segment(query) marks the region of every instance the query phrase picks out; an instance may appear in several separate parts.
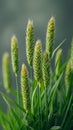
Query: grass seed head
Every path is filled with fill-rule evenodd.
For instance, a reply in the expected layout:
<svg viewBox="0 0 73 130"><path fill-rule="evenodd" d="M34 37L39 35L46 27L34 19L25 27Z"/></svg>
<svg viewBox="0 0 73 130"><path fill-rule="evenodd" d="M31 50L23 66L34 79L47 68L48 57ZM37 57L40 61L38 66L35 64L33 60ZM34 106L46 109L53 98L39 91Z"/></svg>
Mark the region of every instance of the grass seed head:
<svg viewBox="0 0 73 130"><path fill-rule="evenodd" d="M6 53L3 55L2 64L3 76L3 80L4 86L7 92L11 91L10 90L11 84L11 80L10 67L10 60L9 55L10 54Z"/></svg>
<svg viewBox="0 0 73 130"><path fill-rule="evenodd" d="M42 78L42 47L41 42L42 41L38 40L36 42L34 53L33 65L34 73L34 77L38 83L41 82Z"/></svg>
<svg viewBox="0 0 73 130"><path fill-rule="evenodd" d="M72 92L73 79L71 78L73 78L73 74L71 68L71 60L69 60L66 67L65 76L65 82L66 90L66 94L70 93L71 92Z"/></svg>
<svg viewBox="0 0 73 130"><path fill-rule="evenodd" d="M46 49L50 54L50 58L51 58L53 50L54 39L55 25L55 18L53 17L51 17L48 23L46 37Z"/></svg>
<svg viewBox="0 0 73 130"><path fill-rule="evenodd" d="M43 71L43 75L44 85L46 88L49 84L50 82L50 61L49 54L46 50L46 52L44 52L43 57L43 65L42 67Z"/></svg>
<svg viewBox="0 0 73 130"><path fill-rule="evenodd" d="M25 64L22 65L21 74L21 89L23 102L23 106L27 113L29 111L31 106L30 103L30 89L29 91L30 87L29 89L28 75L27 69Z"/></svg>
<svg viewBox="0 0 73 130"><path fill-rule="evenodd" d="M16 77L18 75L19 67L19 63L18 50L18 42L16 37L14 35L11 40L11 53L12 63L13 71L15 74Z"/></svg>
<svg viewBox="0 0 73 130"><path fill-rule="evenodd" d="M26 34L26 54L28 63L31 67L33 64L33 59L34 45L34 31L33 22L29 20L28 22Z"/></svg>

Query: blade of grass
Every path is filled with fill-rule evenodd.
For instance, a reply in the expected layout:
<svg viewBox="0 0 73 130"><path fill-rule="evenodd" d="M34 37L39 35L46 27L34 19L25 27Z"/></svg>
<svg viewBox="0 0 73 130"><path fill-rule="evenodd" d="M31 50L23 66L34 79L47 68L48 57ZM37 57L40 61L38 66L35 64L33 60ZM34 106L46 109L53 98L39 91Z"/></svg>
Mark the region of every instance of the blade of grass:
<svg viewBox="0 0 73 130"><path fill-rule="evenodd" d="M37 89L37 85L33 92L32 97L31 105L32 113L34 113L34 97L36 93Z"/></svg>
<svg viewBox="0 0 73 130"><path fill-rule="evenodd" d="M61 129L63 129L64 124L69 110L70 108L73 97L73 95L71 95L68 105L66 109L65 115L62 117L64 117L61 125Z"/></svg>
<svg viewBox="0 0 73 130"><path fill-rule="evenodd" d="M53 59L54 55L59 48L65 43L66 39L64 39L54 50L52 56Z"/></svg>
<svg viewBox="0 0 73 130"><path fill-rule="evenodd" d="M23 107L22 107L18 104L17 103L17 102L12 99L8 96L7 95L0 91L0 93L7 105L7 102L5 101L8 101L15 105L17 107L22 111L25 113L26 113L26 112Z"/></svg>

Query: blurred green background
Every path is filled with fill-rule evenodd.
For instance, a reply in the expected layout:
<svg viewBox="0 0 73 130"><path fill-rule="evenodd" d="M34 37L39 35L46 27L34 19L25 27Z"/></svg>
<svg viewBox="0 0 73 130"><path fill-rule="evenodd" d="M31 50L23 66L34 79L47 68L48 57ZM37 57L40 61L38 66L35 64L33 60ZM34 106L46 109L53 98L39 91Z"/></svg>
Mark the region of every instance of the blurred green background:
<svg viewBox="0 0 73 130"><path fill-rule="evenodd" d="M70 48L70 44L73 34L73 0L0 0L0 82L2 82L2 77L1 66L2 56L4 52L9 51L10 54L10 47L11 37L14 35L16 35L18 39L19 44L20 56L20 61L21 63L25 62L25 38L26 28L28 20L29 19L33 20L34 25L35 29L35 42L37 39L41 39L43 45L44 43L45 45L45 38L47 25L48 21L51 16L54 16L56 20L56 24L55 41L55 47L63 40L66 38L67 39L65 43L62 47L64 48L64 58L66 57L68 48Z"/></svg>
<svg viewBox="0 0 73 130"><path fill-rule="evenodd" d="M55 46L61 42L62 40L66 38L67 39L64 45L63 44L65 57L66 53L68 52L66 51L70 46L71 39L73 34L73 0L0 0L0 59L1 59L3 54L5 51L9 51L10 53L10 47L11 37L14 35L16 35L18 39L20 52L20 58L22 62L25 58L25 36L26 28L28 20L29 19L33 20L35 29L35 42L38 38L42 40L42 44L45 44L45 38L47 25L48 21L51 16L54 16L56 20L56 25L55 42ZM0 63L0 71L1 69L1 61Z"/></svg>

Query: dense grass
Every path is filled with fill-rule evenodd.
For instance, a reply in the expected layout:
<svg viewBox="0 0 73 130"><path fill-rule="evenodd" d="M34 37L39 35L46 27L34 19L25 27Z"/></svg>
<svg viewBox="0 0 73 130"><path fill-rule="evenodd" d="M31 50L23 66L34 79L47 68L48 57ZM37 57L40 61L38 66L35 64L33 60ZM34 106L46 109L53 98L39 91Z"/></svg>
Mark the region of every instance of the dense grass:
<svg viewBox="0 0 73 130"><path fill-rule="evenodd" d="M3 73L3 80L4 86L6 90L6 93L0 91L0 95L1 95L4 101L7 106L6 111L6 113L3 112L3 108L0 104L0 125L2 126L3 130L72 130L73 128L73 92L72 94L73 88L73 42L72 40L71 47L70 55L67 59L66 57L67 60L63 62L62 59L63 56L61 47L65 40L63 41L54 49L54 42L55 24L55 20L52 16L48 24L46 37L46 41L44 53L42 51L42 45L40 40L37 40L35 45L34 34L34 29L32 21L29 21L27 26L26 37L26 56L29 66L29 70L30 70L29 74L25 64L22 65L21 70L21 75L19 72L19 55L18 42L15 36L13 38L12 36L11 45L11 52L12 66L16 81L16 89L13 89L12 85L11 84L10 68L11 64L10 61L10 57L8 53L5 53L3 57L2 63ZM55 61L54 66L52 69L51 62L55 56ZM21 91L19 91L19 86L21 83ZM18 83L18 77L20 77L20 83Z"/></svg>

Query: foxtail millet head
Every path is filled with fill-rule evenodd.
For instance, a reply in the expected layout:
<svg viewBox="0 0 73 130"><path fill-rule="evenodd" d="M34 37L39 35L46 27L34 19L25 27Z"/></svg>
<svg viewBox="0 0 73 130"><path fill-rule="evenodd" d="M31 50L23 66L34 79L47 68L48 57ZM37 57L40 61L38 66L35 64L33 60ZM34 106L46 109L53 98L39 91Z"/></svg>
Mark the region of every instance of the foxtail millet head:
<svg viewBox="0 0 73 130"><path fill-rule="evenodd" d="M46 49L49 53L50 54L50 58L51 58L53 50L54 44L54 40L55 26L55 18L53 17L51 17L48 23L46 35Z"/></svg>
<svg viewBox="0 0 73 130"><path fill-rule="evenodd" d="M43 55L43 63L42 67L43 75L44 86L47 87L48 87L48 86L50 83L50 59L48 51L45 51Z"/></svg>
<svg viewBox="0 0 73 130"><path fill-rule="evenodd" d="M11 84L11 78L10 65L10 58L8 53L6 53L8 52L4 53L2 61L2 68L3 76L3 80L4 86L7 92L11 91L10 90Z"/></svg>
<svg viewBox="0 0 73 130"><path fill-rule="evenodd" d="M36 43L34 51L34 56L33 63L34 77L35 78L37 82L41 82L42 78L42 45L40 40L37 40Z"/></svg>
<svg viewBox="0 0 73 130"><path fill-rule="evenodd" d="M33 59L34 45L34 31L33 22L30 20L29 20L27 25L26 36L26 54L28 63L32 68L33 63Z"/></svg>
<svg viewBox="0 0 73 130"><path fill-rule="evenodd" d="M16 37L14 35L11 40L11 53L12 65L13 71L16 77L18 75L19 67L19 62L18 49L18 41Z"/></svg>
<svg viewBox="0 0 73 130"><path fill-rule="evenodd" d="M21 70L21 90L22 94L23 106L27 113L29 111L31 107L30 100L30 91L28 77L28 72L25 64L23 64Z"/></svg>

